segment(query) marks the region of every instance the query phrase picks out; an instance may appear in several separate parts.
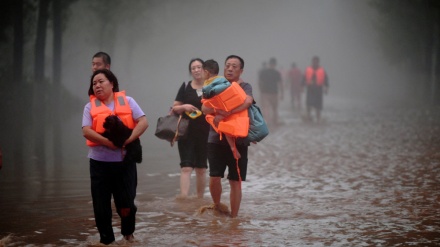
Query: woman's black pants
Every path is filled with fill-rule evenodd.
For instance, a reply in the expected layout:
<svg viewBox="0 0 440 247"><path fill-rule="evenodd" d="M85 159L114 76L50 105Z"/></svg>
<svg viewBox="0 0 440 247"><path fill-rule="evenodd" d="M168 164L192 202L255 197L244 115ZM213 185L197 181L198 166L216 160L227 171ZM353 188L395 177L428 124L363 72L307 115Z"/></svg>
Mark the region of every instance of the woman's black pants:
<svg viewBox="0 0 440 247"><path fill-rule="evenodd" d="M137 170L136 163L118 162L103 162L90 159L91 191L92 195L95 220L100 236L100 243L109 244L115 240L112 224L112 209L111 202L112 194L117 212L121 219L121 234L125 236L133 233L135 229L135 215L137 210L134 201L136 195L137 179Z"/></svg>

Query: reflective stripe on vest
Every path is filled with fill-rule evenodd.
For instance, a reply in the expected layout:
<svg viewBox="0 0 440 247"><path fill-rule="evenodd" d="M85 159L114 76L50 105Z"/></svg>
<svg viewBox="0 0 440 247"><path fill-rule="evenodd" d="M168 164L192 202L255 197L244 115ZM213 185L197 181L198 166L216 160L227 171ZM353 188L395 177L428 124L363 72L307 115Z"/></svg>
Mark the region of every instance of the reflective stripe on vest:
<svg viewBox="0 0 440 247"><path fill-rule="evenodd" d="M321 67L315 70L311 67L308 67L305 72L306 83L309 85L311 85L313 84L313 80L312 80L314 73L315 75L315 81L318 86L320 86L324 84L325 78L325 72L323 68Z"/></svg>
<svg viewBox="0 0 440 247"><path fill-rule="evenodd" d="M115 99L114 102L114 111L112 111L102 102L93 95L90 96L91 109L90 112L92 119L92 129L101 134L105 131L103 125L106 117L113 114L118 116L121 120L128 128L132 129L136 126L132 116L132 111L128 103L128 101L125 95L125 90L120 92L114 92ZM93 142L86 139L86 144L89 146L98 146L99 144Z"/></svg>

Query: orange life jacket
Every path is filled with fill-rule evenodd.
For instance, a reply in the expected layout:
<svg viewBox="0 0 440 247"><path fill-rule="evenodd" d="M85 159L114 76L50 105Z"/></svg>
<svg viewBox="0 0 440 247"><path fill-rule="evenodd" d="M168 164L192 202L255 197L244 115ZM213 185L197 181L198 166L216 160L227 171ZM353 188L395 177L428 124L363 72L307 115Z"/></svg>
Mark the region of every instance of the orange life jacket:
<svg viewBox="0 0 440 247"><path fill-rule="evenodd" d="M323 85L325 80L325 72L323 68L321 67L320 67L317 69L316 70L311 67L307 67L306 71L305 72L306 83L309 85L313 84L312 78L314 73L315 75L316 84L319 86Z"/></svg>
<svg viewBox="0 0 440 247"><path fill-rule="evenodd" d="M220 121L217 127L215 126L214 121L215 116L210 114L206 115L206 119L208 123L212 126L215 131L220 134L220 139L222 138L222 134L226 134L235 137L247 137L249 130L249 124L248 109L232 114Z"/></svg>
<svg viewBox="0 0 440 247"><path fill-rule="evenodd" d="M211 108L220 109L225 111L229 111L235 108L244 103L244 102L246 98L246 94L239 84L236 82L232 82L231 85L222 92L208 99L202 99L202 103L206 106Z"/></svg>
<svg viewBox="0 0 440 247"><path fill-rule="evenodd" d="M232 114L226 118L221 121L217 127L215 126L214 121L215 116L210 114L206 115L206 119L209 124L213 127L216 132L220 134L220 138L222 137L222 133L235 137L245 137L248 135L249 127L249 122L248 111L247 109L240 112ZM218 109L226 111L230 111L244 103L246 98L246 94L239 84L233 81L230 86L222 92L216 95L209 99L202 99L202 103L206 106L211 108Z"/></svg>
<svg viewBox="0 0 440 247"><path fill-rule="evenodd" d="M133 129L136 125L133 119L132 115L132 111L129 105L124 90L119 92L114 92L114 111L111 111L106 105L93 95L90 95L90 99L91 107L90 113L93 120L92 129L101 134L105 131L103 125L106 117L113 114L118 116L122 121L128 128ZM97 146L100 145L89 140L86 140L86 144L89 146Z"/></svg>

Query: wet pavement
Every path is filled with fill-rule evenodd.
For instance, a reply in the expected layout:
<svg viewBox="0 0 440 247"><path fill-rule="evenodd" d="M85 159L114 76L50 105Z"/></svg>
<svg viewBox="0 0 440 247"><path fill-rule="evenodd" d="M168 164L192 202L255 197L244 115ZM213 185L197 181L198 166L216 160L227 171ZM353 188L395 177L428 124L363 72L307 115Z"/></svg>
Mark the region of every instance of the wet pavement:
<svg viewBox="0 0 440 247"><path fill-rule="evenodd" d="M440 246L440 108L433 108L394 106L381 107L362 103L353 104L343 100L330 98L324 108L324 124L304 123L300 116L290 111L286 104L282 105L280 112L282 122L263 142L250 146L249 155L248 181L242 183L243 197L238 219L231 219L208 212L201 215L196 210L211 203L208 190L204 199L175 200L175 196L178 192L178 169L175 157L163 157L144 166L139 166L139 183L137 200L138 210L134 243L125 243L120 236L119 221L115 214L114 227L117 238L116 246L358 246ZM8 203L1 203L9 212L1 211L0 239L12 233L7 246L87 246L96 244L99 240L94 224L88 188L88 174L85 168L83 176L76 176L67 181L57 181L62 184L80 182L77 189L61 195L36 196L16 209L13 205L15 197L10 195ZM223 180L224 187L222 201L228 203L229 187L227 180ZM150 166L158 166L167 163L165 168L154 170ZM14 190L14 183L7 183L8 189ZM52 181L38 181L42 183L56 183ZM5 227L5 222L10 222L10 227Z"/></svg>

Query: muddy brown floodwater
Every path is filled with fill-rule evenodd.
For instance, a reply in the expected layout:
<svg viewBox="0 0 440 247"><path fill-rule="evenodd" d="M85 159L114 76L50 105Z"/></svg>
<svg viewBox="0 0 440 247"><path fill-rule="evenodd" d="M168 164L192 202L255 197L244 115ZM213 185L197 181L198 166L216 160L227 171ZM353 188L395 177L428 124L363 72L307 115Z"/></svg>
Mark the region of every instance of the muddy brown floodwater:
<svg viewBox="0 0 440 247"><path fill-rule="evenodd" d="M138 205L136 241L129 246L436 246L440 245L440 108L392 106L383 107L362 103L352 104L340 99L330 98L325 103L324 114L325 122L321 124L306 124L284 104L280 111L283 124L277 128L262 142L249 148L249 158L248 181L243 183L243 199L238 219L233 219L217 216L209 212L202 215L196 213L198 208L211 203L208 190L204 200L190 199L182 202L175 199L178 189L178 169L176 163L155 170L150 168L177 161L165 156L139 167ZM87 246L98 243L99 239L94 225L87 167L58 179L37 179L30 175L28 180L20 183L2 177L1 185L0 238L10 246ZM33 194L31 188L36 186L51 191L56 187L64 187L63 193ZM119 222L115 213L114 226L117 237L116 246L128 245L121 240ZM228 202L229 188L227 181L223 180L224 189L222 200Z"/></svg>

